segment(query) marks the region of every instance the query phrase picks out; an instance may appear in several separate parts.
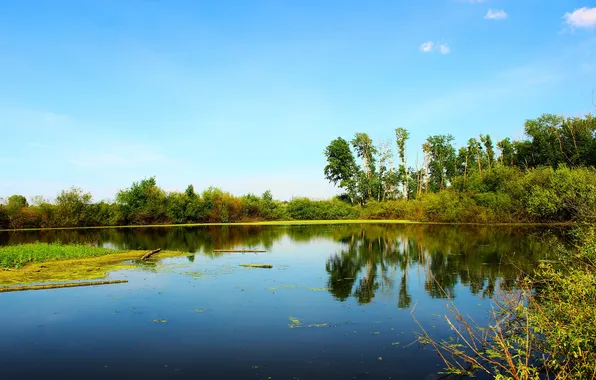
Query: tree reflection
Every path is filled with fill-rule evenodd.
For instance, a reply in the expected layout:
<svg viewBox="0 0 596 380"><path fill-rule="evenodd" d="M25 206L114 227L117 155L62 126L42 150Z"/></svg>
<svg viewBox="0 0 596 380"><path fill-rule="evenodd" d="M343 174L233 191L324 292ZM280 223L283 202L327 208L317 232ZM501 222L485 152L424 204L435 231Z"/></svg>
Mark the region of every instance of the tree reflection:
<svg viewBox="0 0 596 380"><path fill-rule="evenodd" d="M361 304L370 303L379 290L391 294L397 280L398 288L396 294L398 308L410 308L413 299L409 292L411 267L416 268L417 278L423 281L426 293L433 298L455 298L457 284L467 285L472 294L479 294L483 297L493 297L496 288L512 288L521 272L534 268L539 260L544 257L549 240L556 239L555 235L545 231L522 234L514 234L508 229L471 228L415 225L398 228L391 226L346 227L336 231L335 240L343 243L344 248L327 260L326 269L329 275L328 286L332 295L342 302L352 296Z"/></svg>
<svg viewBox="0 0 596 380"><path fill-rule="evenodd" d="M0 245L40 241L45 242L81 243L121 249L149 249L158 248L188 252L188 260L192 262L196 254L216 256L215 249L255 248L272 249L285 238L300 244L317 239L333 240L339 249L326 260L325 268L328 275L327 288L336 300L345 301L352 297L360 304L370 303L379 292L396 298L397 308L409 308L412 302L410 291L413 281L421 281L427 294L434 298L455 297L458 283L469 288L471 293L491 298L497 289L513 289L520 272L530 273L541 259L546 258L558 235L554 230L525 227L478 227L407 224L399 225L377 224L331 224L326 225L278 226L223 226L89 229L16 232L0 232Z"/></svg>

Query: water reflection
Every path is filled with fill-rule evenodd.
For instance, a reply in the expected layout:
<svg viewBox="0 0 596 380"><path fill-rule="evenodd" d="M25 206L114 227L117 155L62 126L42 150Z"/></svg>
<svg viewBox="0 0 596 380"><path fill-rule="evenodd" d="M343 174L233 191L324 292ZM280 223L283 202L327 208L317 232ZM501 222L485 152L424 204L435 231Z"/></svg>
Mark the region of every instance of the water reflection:
<svg viewBox="0 0 596 380"><path fill-rule="evenodd" d="M379 292L397 294L397 308L409 308L413 298L409 291L410 277L414 270L417 277L423 280L426 293L433 298L456 297L455 287L458 283L467 286L472 294L492 297L497 287L511 288L522 271L531 272L540 259L548 258L549 248L557 238L559 231L541 228L416 225L351 225L286 226L218 226L196 227L103 229L35 231L12 233L0 232L0 245L38 241L47 242L76 242L123 249L149 249L158 248L189 252L188 261L194 262L196 254L218 256L213 249L254 248L275 249L285 238L297 244L320 239L336 242L337 251L327 253L325 269L328 276L327 287L334 298L343 302L353 296L360 305L370 303Z"/></svg>

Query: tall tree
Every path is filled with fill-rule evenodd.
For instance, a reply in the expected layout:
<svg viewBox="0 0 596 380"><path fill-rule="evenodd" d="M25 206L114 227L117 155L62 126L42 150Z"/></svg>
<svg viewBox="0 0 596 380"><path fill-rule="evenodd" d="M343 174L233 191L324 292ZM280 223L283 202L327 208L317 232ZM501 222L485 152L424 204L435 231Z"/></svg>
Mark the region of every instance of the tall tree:
<svg viewBox="0 0 596 380"><path fill-rule="evenodd" d="M324 152L327 159L327 164L324 169L325 178L335 185L345 190L349 197L351 202L354 203L357 191L358 168L353 154L347 141L339 137L329 144Z"/></svg>
<svg viewBox="0 0 596 380"><path fill-rule="evenodd" d="M388 141L382 141L377 148L379 153L378 178L378 188L377 201L386 201L388 193L391 197L398 183L398 179L394 172L394 156L391 148L392 144Z"/></svg>
<svg viewBox="0 0 596 380"><path fill-rule="evenodd" d="M374 184L376 154L378 153L377 149L374 145L372 139L365 133L356 133L351 142L352 145L356 151L357 155L361 160L362 164L362 168L366 182L363 187L361 183L359 186L365 190L366 198L372 197L373 182Z"/></svg>
<svg viewBox="0 0 596 380"><path fill-rule="evenodd" d="M460 147L457 157L456 162L456 170L458 175L463 177L464 181L463 183L465 187L467 179L469 160L469 150L465 147Z"/></svg>
<svg viewBox="0 0 596 380"><path fill-rule="evenodd" d="M406 129L402 128L395 128L396 140L397 150L401 161L400 170L401 179L403 186L403 196L408 200L408 180L409 176L407 162L406 143L409 138L409 133Z"/></svg>
<svg viewBox="0 0 596 380"><path fill-rule="evenodd" d="M480 139L485 149L487 160L489 173L491 170L493 165L495 153L493 143L491 138L490 135L484 135L480 134Z"/></svg>
<svg viewBox="0 0 596 380"><path fill-rule="evenodd" d="M435 135L427 138L426 142L428 151L430 155L429 167L430 173L430 186L432 191L437 191L445 189L451 180L455 175L455 163L456 155L454 147L452 146L453 136L449 135Z"/></svg>
<svg viewBox="0 0 596 380"><path fill-rule="evenodd" d="M502 164L508 166L513 166L515 162L515 150L510 138L505 138L497 143L497 146L500 152L500 159Z"/></svg>
<svg viewBox="0 0 596 380"><path fill-rule="evenodd" d="M482 150L482 146L480 142L474 138L470 138L468 141L468 145L467 148L470 161L475 161L477 165L478 171L482 178L482 158L483 154Z"/></svg>

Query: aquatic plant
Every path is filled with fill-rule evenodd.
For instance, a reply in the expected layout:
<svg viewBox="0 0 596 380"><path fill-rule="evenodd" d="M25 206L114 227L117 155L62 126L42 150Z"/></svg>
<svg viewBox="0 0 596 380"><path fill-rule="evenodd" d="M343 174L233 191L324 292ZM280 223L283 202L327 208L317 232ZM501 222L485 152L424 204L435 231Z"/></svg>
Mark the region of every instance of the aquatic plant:
<svg viewBox="0 0 596 380"><path fill-rule="evenodd" d="M25 244L6 246L0 246L0 268L19 268L26 264L32 262L42 262L52 260L63 260L94 257L121 252L120 251L112 249L89 246L88 245L74 244L65 245L58 243L34 243L30 244Z"/></svg>

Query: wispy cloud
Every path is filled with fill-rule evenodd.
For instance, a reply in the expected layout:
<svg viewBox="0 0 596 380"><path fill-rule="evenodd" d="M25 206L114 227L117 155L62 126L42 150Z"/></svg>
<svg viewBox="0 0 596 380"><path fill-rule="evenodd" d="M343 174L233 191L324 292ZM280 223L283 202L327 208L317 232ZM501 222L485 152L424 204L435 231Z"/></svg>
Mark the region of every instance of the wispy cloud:
<svg viewBox="0 0 596 380"><path fill-rule="evenodd" d="M433 41L429 41L421 44L419 48L421 49L419 50L425 53L428 53L432 51L435 45Z"/></svg>
<svg viewBox="0 0 596 380"><path fill-rule="evenodd" d="M442 54L444 55L448 54L452 51L451 50L448 44L445 43L441 44L436 43L432 41L428 41L423 43L419 46L419 50L424 53L430 53L434 51L438 51Z"/></svg>
<svg viewBox="0 0 596 380"><path fill-rule="evenodd" d="M592 8L584 7L571 12L567 12L563 17L566 23L572 28L592 28L596 27L596 7Z"/></svg>
<svg viewBox="0 0 596 380"><path fill-rule="evenodd" d="M507 13L503 10L494 10L490 7L487 13L484 18L490 20L502 20L507 18L508 17Z"/></svg>

